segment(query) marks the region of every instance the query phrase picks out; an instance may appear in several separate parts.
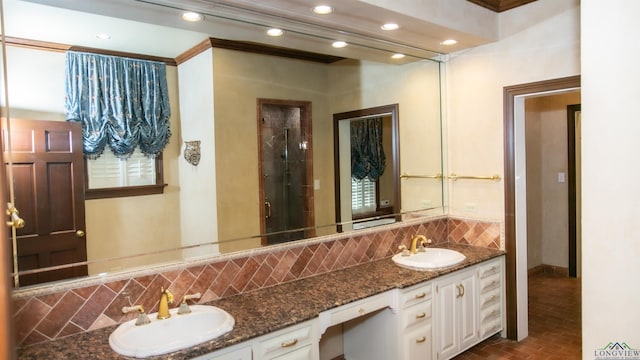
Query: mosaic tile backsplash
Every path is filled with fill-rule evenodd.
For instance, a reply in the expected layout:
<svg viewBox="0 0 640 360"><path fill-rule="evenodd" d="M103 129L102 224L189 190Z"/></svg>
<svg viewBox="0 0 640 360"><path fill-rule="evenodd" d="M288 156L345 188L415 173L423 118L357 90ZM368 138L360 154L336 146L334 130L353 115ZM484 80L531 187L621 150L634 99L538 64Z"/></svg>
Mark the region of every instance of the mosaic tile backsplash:
<svg viewBox="0 0 640 360"><path fill-rule="evenodd" d="M136 304L142 305L148 313L156 312L161 287L170 288L177 303L185 295L199 292L203 295L197 302L204 303L212 300L321 274L392 256L397 252L398 245L405 243L415 234L425 234L437 244L452 242L500 249L501 228L499 223L452 219L439 219L412 225L315 243L307 244L239 258L214 260L210 263L196 266L185 264L183 268L83 287L27 297L13 297L17 346L24 346L121 323L134 318L136 314L122 314L121 307Z"/></svg>

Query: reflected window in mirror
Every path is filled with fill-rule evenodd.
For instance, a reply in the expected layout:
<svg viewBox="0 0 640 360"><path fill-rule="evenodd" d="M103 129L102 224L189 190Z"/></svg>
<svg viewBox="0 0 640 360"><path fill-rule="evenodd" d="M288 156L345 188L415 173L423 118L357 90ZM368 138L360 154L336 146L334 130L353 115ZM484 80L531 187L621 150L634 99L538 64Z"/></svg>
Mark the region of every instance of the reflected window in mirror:
<svg viewBox="0 0 640 360"><path fill-rule="evenodd" d="M374 213L377 209L377 198L378 198L376 189L377 182L366 178L360 179L356 179L352 177L351 181L352 201L352 212L355 218L365 216L369 213Z"/></svg>
<svg viewBox="0 0 640 360"><path fill-rule="evenodd" d="M85 191L85 197L88 199L156 194L163 193L164 181L162 162L162 152L153 159L145 156L137 149L128 159L120 159L109 151L105 151L102 156L97 159L85 159L86 178Z"/></svg>
<svg viewBox="0 0 640 360"><path fill-rule="evenodd" d="M143 195L149 186L155 191L164 189L156 175L163 169L154 159L160 154L168 142L171 135L169 119L171 113L168 96L166 64L162 62L83 52L67 51L65 58L65 110L67 122L82 122L82 140L87 172L85 184L87 198ZM122 193L121 188L130 190ZM139 192L141 186L143 193Z"/></svg>

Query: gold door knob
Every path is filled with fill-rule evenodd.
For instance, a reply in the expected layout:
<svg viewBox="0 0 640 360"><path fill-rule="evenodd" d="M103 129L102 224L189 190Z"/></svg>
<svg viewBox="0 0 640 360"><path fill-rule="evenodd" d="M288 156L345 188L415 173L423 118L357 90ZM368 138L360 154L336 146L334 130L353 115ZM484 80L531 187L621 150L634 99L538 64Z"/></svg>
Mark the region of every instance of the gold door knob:
<svg viewBox="0 0 640 360"><path fill-rule="evenodd" d="M80 238L85 236L85 232L82 230L77 230L76 232L76 236Z"/></svg>

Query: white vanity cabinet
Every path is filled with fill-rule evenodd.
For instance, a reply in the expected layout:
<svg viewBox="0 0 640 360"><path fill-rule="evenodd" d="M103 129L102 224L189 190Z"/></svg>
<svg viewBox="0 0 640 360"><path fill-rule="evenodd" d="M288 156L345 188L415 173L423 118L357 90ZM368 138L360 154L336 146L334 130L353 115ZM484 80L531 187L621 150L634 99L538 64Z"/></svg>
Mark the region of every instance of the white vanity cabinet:
<svg viewBox="0 0 640 360"><path fill-rule="evenodd" d="M432 282L427 282L407 289L399 290L398 295L399 308L398 315L398 359L413 360L428 360L432 359L433 348L432 325L433 303L432 295L433 289Z"/></svg>
<svg viewBox="0 0 640 360"><path fill-rule="evenodd" d="M345 358L352 360L385 360L392 359L415 360L440 360L449 359L504 329L504 257L501 256L407 288L390 290L322 312L318 317L200 357L196 360L316 360L320 359L319 340L329 327L341 325L342 345Z"/></svg>

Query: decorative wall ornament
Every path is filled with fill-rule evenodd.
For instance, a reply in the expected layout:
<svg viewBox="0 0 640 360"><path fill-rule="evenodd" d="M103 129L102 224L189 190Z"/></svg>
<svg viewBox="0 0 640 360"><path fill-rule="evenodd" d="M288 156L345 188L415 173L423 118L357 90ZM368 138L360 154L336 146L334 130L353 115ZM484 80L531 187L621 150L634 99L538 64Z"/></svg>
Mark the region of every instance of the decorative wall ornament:
<svg viewBox="0 0 640 360"><path fill-rule="evenodd" d="M201 156L200 143L199 139L194 141L185 141L184 157L186 161L195 166L198 166Z"/></svg>

